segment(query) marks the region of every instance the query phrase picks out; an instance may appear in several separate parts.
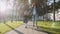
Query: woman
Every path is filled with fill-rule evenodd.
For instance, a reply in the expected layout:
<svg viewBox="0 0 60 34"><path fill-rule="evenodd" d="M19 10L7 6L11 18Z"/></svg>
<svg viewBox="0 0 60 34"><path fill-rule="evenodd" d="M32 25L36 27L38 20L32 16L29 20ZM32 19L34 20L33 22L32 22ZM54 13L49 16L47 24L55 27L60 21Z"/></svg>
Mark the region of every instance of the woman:
<svg viewBox="0 0 60 34"><path fill-rule="evenodd" d="M29 13L30 12L26 11L24 13L24 23L26 24L25 28L27 28L27 25L29 17Z"/></svg>

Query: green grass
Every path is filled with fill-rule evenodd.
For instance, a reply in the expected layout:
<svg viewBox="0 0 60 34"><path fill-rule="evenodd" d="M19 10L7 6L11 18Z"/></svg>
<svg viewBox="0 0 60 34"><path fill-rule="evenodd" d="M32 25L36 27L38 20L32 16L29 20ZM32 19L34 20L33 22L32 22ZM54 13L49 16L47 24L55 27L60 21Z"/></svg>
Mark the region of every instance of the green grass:
<svg viewBox="0 0 60 34"><path fill-rule="evenodd" d="M44 30L45 31L57 34L60 34L60 22L56 22L48 21L38 21L38 26Z"/></svg>
<svg viewBox="0 0 60 34"><path fill-rule="evenodd" d="M0 23L0 34L4 34L9 31L13 29L9 27L9 26L13 27L14 28L15 28L22 25L24 23L21 21L16 21L18 22L15 21L11 23L9 20L8 23L7 21L4 25L4 23ZM8 27L6 24L8 24L9 25Z"/></svg>

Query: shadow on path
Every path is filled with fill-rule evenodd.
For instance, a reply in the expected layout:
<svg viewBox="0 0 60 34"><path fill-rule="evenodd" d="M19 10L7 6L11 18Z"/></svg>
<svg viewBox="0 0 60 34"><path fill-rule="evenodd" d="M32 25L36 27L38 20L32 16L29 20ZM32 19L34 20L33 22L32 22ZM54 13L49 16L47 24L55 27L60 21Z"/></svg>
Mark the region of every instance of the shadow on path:
<svg viewBox="0 0 60 34"><path fill-rule="evenodd" d="M36 30L35 28L35 30L47 33L48 34L55 34L47 31L42 30L44 29L38 27Z"/></svg>
<svg viewBox="0 0 60 34"><path fill-rule="evenodd" d="M46 33L47 34L51 34L51 33L43 30L43 29L36 26L30 25L29 24L27 28L29 28L37 31ZM32 27L31 28L31 26L32 26Z"/></svg>
<svg viewBox="0 0 60 34"><path fill-rule="evenodd" d="M23 34L23 33L15 29L9 25L8 24L4 24L6 25L19 34Z"/></svg>

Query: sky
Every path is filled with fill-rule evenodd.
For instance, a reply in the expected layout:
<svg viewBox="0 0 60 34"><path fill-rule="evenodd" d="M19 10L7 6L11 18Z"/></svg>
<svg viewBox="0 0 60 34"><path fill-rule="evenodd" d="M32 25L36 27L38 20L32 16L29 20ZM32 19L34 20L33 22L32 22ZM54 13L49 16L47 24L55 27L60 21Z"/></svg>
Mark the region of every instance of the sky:
<svg viewBox="0 0 60 34"><path fill-rule="evenodd" d="M50 5L54 2L54 0L48 0L47 4L48 2L48 5ZM56 2L60 1L60 0L55 0L55 1Z"/></svg>

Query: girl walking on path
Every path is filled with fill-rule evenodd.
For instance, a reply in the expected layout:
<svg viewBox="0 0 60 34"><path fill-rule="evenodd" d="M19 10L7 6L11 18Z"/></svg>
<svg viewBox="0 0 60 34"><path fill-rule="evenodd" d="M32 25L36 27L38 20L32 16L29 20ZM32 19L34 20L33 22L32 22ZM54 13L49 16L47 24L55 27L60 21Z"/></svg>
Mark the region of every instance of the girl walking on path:
<svg viewBox="0 0 60 34"><path fill-rule="evenodd" d="M27 28L27 25L29 17L29 13L30 12L26 11L24 13L24 23L26 24L25 28Z"/></svg>

